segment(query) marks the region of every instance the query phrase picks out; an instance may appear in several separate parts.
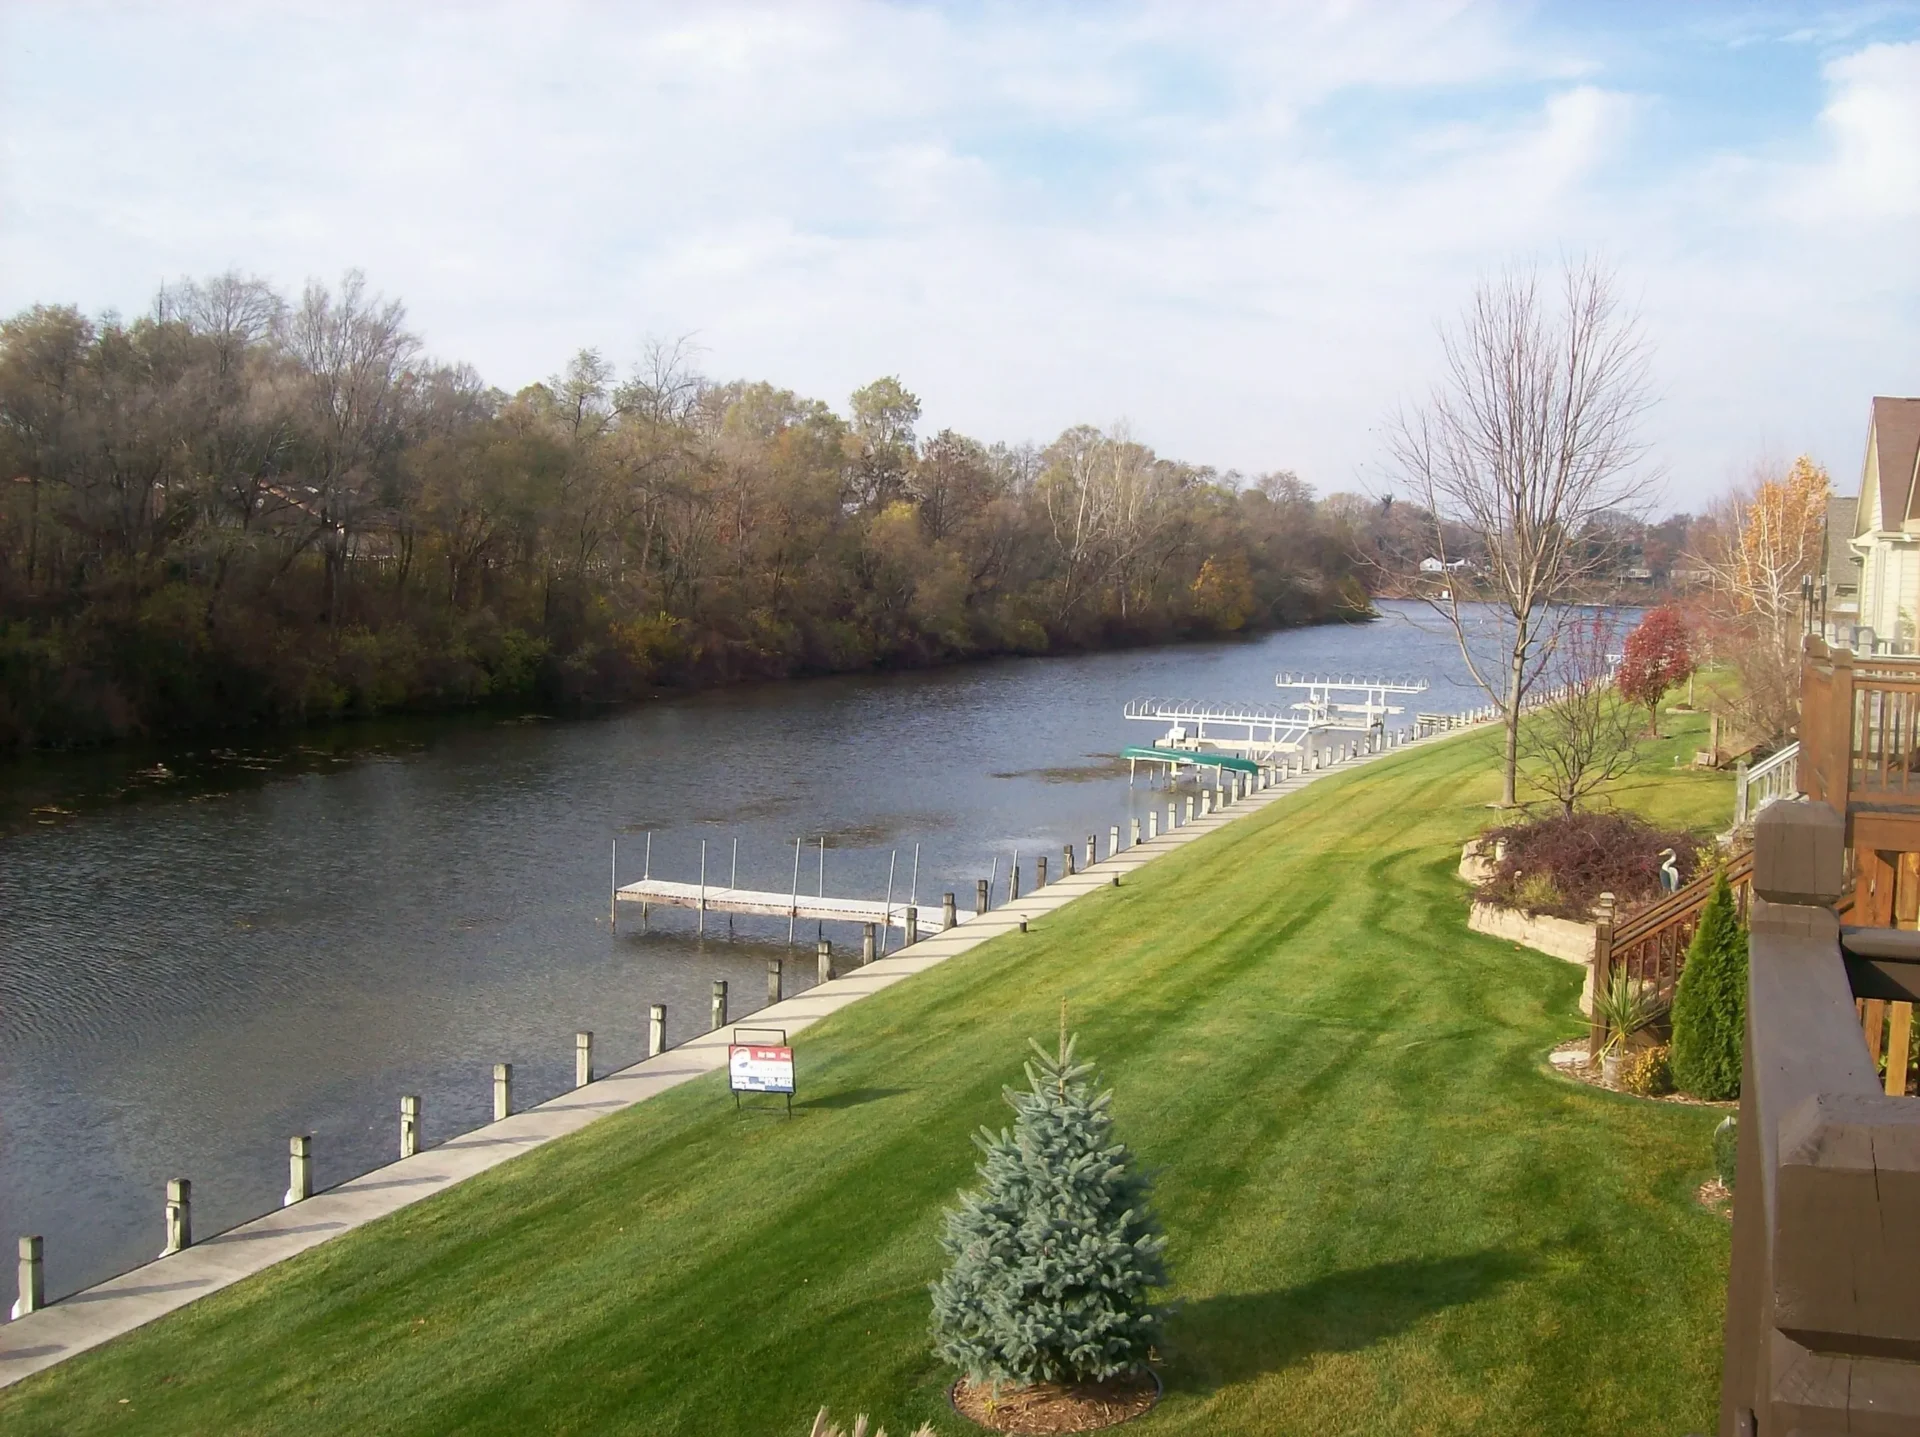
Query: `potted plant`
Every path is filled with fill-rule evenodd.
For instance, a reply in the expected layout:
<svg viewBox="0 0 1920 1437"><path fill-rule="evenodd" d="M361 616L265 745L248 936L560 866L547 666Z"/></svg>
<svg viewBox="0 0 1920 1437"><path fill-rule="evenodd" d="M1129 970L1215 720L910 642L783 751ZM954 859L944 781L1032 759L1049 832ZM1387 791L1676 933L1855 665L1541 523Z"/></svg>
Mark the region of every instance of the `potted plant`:
<svg viewBox="0 0 1920 1437"><path fill-rule="evenodd" d="M1635 1038L1661 1020L1671 1005L1646 981L1633 977L1624 966L1613 971L1608 982L1594 997L1595 1015L1606 1025L1607 1035L1601 1053L1603 1083L1611 1087L1618 1087L1625 1052Z"/></svg>

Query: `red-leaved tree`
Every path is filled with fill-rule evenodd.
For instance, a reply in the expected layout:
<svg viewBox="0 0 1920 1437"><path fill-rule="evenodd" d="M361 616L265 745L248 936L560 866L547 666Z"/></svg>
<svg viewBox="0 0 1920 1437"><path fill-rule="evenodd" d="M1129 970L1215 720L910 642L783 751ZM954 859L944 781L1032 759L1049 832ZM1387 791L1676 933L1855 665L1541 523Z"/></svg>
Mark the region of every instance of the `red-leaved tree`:
<svg viewBox="0 0 1920 1437"><path fill-rule="evenodd" d="M1615 682L1624 700L1649 708L1649 736L1657 736L1658 703L1671 688L1684 681L1695 671L1687 625L1675 606L1665 605L1649 611L1625 640L1623 656Z"/></svg>

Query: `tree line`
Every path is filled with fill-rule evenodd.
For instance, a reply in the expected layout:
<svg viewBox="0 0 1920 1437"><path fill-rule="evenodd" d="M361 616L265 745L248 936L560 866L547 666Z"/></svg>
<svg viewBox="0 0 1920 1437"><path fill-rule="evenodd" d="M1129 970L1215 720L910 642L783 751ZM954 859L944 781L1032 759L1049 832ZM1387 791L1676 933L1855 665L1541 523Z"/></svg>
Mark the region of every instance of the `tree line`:
<svg viewBox="0 0 1920 1437"><path fill-rule="evenodd" d="M40 305L0 322L0 747L73 743L495 701L567 705L626 700L657 688L1164 641L1366 616L1371 611L1354 562L1349 506L1324 502L1286 471L1248 478L1162 457L1120 428L1072 427L1045 446L984 443L951 431L919 436L920 401L893 377L856 391L846 413L765 382L717 381L699 374L689 345L655 342L625 375L593 349L580 351L556 377L506 395L466 365L428 359L403 310L354 273L288 300L263 281L234 274L167 287L135 321Z"/></svg>

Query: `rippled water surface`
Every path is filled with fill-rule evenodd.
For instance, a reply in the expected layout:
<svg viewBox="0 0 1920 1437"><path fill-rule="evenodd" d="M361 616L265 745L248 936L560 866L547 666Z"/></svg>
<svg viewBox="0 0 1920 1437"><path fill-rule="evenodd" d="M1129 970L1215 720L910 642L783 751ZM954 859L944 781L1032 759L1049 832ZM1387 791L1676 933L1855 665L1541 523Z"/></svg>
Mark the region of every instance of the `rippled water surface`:
<svg viewBox="0 0 1920 1437"><path fill-rule="evenodd" d="M1409 709L1456 710L1474 702L1449 639L1408 623L1412 610L1390 605L1378 624L1284 632L1258 641L790 683L673 698L593 721L462 719L365 726L248 748L39 760L0 772L7 828L0 831L0 1235L45 1234L49 1295L65 1294L154 1256L162 1242L161 1197L169 1176L193 1179L196 1232L206 1235L270 1209L284 1187L287 1135L314 1133L318 1186L335 1184L394 1155L398 1094L423 1094L427 1140L438 1141L489 1117L491 1064L514 1063L517 1106L548 1098L571 1082L574 1031L592 1029L601 1072L642 1055L648 1004L668 1004L670 1041L704 1029L712 979L729 979L736 1017L764 998L766 958L785 955L786 921L709 919L704 941L684 912L608 929L609 847L619 838L622 881L638 878L648 831L655 876L695 879L705 838L711 880L726 878L737 838L740 883L785 892L803 839L802 886L816 882L816 841L825 836L828 892L880 898L894 858L896 888L935 908L947 890L969 908L975 881L1016 850L1045 853L1146 811L1113 755L1155 731L1120 719L1123 701L1145 693L1272 703L1276 670L1337 669L1421 675L1434 686ZM803 982L811 953L790 950Z"/></svg>

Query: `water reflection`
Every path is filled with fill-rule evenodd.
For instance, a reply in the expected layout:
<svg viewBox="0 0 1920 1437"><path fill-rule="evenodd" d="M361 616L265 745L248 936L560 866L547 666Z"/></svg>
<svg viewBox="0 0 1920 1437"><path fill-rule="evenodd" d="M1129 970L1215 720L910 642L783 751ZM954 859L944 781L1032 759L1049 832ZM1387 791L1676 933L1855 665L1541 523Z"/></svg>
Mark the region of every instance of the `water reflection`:
<svg viewBox="0 0 1920 1437"><path fill-rule="evenodd" d="M801 884L811 889L823 834L828 893L880 897L897 851L896 886L931 908L950 890L969 908L976 877L1128 821L1152 801L1112 755L1147 732L1120 719L1123 701L1146 692L1269 701L1277 669L1359 669L1423 675L1434 685L1416 707L1451 712L1480 700L1464 687L1451 638L1416 628L1391 606L1388 620L1363 627L1294 631L1251 642L821 680L678 697L591 722L485 717L372 725L270 743L42 760L6 773L0 868L0 1234L45 1233L49 1293L67 1293L157 1253L164 1180L193 1178L197 1229L207 1234L271 1208L285 1182L285 1137L314 1132L317 1184L330 1185L388 1159L396 1147L398 1094L421 1093L429 1142L486 1120L491 1063L514 1062L517 1103L539 1101L571 1083L573 1031L592 1028L602 1072L642 1055L648 1004L666 1002L675 1040L704 1028L711 980L728 979L739 1015L760 1001L768 956L800 956L788 969L805 982L807 949L786 949L786 920L710 918L704 940L684 912L608 931L609 845L618 837L622 880L638 877L649 832L654 876L694 879L704 838L712 877L724 877L737 837L741 885L786 891L801 839Z"/></svg>

